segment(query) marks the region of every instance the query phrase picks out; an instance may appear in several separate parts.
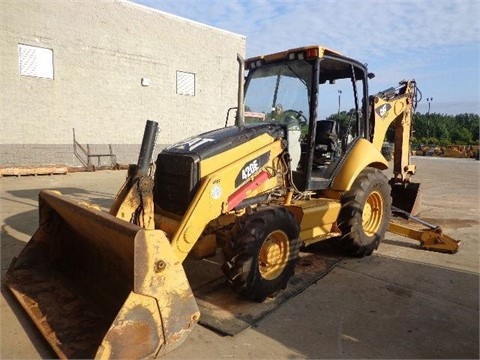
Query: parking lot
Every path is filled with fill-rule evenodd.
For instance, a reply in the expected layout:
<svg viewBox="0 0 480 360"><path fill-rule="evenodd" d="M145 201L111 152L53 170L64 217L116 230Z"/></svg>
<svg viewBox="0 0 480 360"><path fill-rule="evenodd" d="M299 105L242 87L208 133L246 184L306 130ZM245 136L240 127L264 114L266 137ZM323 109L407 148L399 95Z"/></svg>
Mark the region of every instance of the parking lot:
<svg viewBox="0 0 480 360"><path fill-rule="evenodd" d="M324 277L295 297L285 303L254 326L233 337L222 336L199 325L195 327L190 336L182 346L164 358L171 359L192 359L327 358L479 358L479 255L480 231L479 220L480 162L472 159L413 157L412 162L417 165L416 182L420 182L423 202L420 217L428 222L440 225L446 234L462 242L459 253L452 255L419 250L416 242L388 233L382 245L372 256L362 259L346 258ZM38 226L37 194L42 188L56 189L67 195L108 208L126 176L126 170L46 176L0 177L1 267L2 277L13 258L19 253ZM28 359L48 358L54 356L33 325L7 290L3 287L0 302L1 326L1 359Z"/></svg>

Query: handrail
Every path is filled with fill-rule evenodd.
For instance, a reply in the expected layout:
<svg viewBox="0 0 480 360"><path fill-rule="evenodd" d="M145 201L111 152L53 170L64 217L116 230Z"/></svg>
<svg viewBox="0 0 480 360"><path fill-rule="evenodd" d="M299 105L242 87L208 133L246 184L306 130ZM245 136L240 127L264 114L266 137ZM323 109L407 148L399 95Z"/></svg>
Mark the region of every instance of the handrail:
<svg viewBox="0 0 480 360"><path fill-rule="evenodd" d="M88 143L86 150L76 139L75 134L75 130L73 127L73 146L74 154L79 161L87 168L87 171L95 171L95 167L92 163L91 159L97 157L97 163L99 168L100 164L100 159L103 157L110 157L111 163L111 168L113 169L118 167L116 156L113 151L111 144L109 144L109 154L92 154L90 151L90 147ZM77 148L80 149L83 154L88 160L83 159Z"/></svg>

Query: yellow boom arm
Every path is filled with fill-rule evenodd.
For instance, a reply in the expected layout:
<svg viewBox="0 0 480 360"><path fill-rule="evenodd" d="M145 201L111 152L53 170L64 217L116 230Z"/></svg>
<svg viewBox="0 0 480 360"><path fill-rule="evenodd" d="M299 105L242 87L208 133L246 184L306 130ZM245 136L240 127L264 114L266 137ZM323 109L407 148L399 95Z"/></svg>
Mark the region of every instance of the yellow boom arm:
<svg viewBox="0 0 480 360"><path fill-rule="evenodd" d="M414 107L416 85L415 80L405 80L400 82L400 86L396 88L391 88L372 96L370 100L373 108L372 115L373 133L372 142L375 148L380 151L385 138L386 133L391 124L394 124L395 134L394 165L393 169L395 182L408 182L411 176L415 174L415 165L410 164L410 139L412 127L412 118Z"/></svg>

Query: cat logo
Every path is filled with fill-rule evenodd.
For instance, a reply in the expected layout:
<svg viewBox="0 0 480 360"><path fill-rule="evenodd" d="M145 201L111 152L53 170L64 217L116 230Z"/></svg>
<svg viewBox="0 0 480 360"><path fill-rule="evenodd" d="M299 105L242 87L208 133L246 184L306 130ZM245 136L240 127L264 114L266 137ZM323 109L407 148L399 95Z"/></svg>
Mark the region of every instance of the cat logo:
<svg viewBox="0 0 480 360"><path fill-rule="evenodd" d="M169 149L173 149L173 148L186 150L188 151L192 151L201 146L207 143L212 142L215 140L210 138L194 137L196 138L191 138L179 143L173 145L168 148Z"/></svg>
<svg viewBox="0 0 480 360"><path fill-rule="evenodd" d="M381 106L380 106L375 109L375 111L379 116L383 118L387 116L388 111L391 109L391 105L389 104L385 104Z"/></svg>

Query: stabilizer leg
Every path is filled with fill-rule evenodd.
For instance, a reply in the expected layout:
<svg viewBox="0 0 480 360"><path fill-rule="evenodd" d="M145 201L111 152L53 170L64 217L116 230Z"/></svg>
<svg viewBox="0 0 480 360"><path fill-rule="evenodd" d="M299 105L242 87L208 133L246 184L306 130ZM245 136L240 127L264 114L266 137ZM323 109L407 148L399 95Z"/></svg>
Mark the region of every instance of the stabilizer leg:
<svg viewBox="0 0 480 360"><path fill-rule="evenodd" d="M413 216L407 212L392 206L392 212L400 215L410 220L413 220L427 227L426 229L418 230L412 228L398 223L393 220L389 222L388 231L405 237L419 241L422 249L439 252L450 253L456 253L458 250L461 242L450 237L444 234L440 226L433 225L418 218Z"/></svg>

